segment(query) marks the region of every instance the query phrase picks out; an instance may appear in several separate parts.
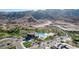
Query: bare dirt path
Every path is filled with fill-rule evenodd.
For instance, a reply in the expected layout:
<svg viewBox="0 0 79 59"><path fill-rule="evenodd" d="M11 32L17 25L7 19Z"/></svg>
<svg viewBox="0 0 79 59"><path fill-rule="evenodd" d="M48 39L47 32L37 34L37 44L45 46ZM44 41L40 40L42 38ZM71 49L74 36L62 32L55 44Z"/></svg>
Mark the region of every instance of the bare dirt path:
<svg viewBox="0 0 79 59"><path fill-rule="evenodd" d="M53 23L50 21L45 21L44 23L35 25L32 27L37 27L35 28L40 27L44 27Z"/></svg>

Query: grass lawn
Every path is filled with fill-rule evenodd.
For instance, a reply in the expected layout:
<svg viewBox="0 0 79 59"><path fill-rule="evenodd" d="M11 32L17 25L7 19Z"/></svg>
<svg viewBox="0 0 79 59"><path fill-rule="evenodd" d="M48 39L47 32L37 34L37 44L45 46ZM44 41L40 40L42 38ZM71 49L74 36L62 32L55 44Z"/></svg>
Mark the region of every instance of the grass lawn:
<svg viewBox="0 0 79 59"><path fill-rule="evenodd" d="M26 48L31 47L32 43L32 42L27 41L22 44L26 47Z"/></svg>

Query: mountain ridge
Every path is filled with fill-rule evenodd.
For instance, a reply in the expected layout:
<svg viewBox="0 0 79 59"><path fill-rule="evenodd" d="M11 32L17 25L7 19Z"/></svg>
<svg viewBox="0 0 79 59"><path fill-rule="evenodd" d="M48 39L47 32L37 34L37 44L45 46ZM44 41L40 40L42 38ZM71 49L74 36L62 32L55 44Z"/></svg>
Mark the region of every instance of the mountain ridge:
<svg viewBox="0 0 79 59"><path fill-rule="evenodd" d="M75 22L73 21L77 22L78 21L79 23L79 9L62 9L64 10L58 9L48 9L44 10L35 10L37 11L31 10L22 11L14 12L0 12L0 20L4 20L2 21L7 20L11 20L9 21L13 20L17 20L22 19L22 21L24 17L28 18L26 17L31 17L31 15L34 19L38 20L42 19L41 20L49 19L47 20L63 20L71 22ZM26 18L26 20L27 20L27 19Z"/></svg>

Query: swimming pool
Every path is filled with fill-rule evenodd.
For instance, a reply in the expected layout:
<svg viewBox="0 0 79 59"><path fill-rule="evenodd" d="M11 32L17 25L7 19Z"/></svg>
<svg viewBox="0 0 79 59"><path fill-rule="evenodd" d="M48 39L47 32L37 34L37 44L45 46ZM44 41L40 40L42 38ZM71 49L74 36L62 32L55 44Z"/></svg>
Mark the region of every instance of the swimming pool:
<svg viewBox="0 0 79 59"><path fill-rule="evenodd" d="M49 35L46 33L35 33L35 36L38 36L40 38L45 38Z"/></svg>

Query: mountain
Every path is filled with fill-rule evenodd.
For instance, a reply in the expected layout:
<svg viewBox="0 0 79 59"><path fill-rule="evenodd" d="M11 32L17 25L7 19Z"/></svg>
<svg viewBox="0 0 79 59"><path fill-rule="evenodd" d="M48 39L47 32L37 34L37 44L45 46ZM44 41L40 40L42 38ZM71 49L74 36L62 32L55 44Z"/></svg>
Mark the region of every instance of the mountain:
<svg viewBox="0 0 79 59"><path fill-rule="evenodd" d="M62 9L64 10L58 9L47 9L45 10L36 10L38 11L31 10L25 11L21 11L15 12L17 11L11 12L0 12L0 20L11 20L9 21L13 20L17 20L21 19L24 20L22 19L29 17L31 17L34 18L30 20L33 21L33 19L38 20L42 19L45 20L45 19L52 20L63 20L71 22L79 22L79 9ZM30 19L25 19L28 20ZM30 21L29 20L29 22L30 22Z"/></svg>

